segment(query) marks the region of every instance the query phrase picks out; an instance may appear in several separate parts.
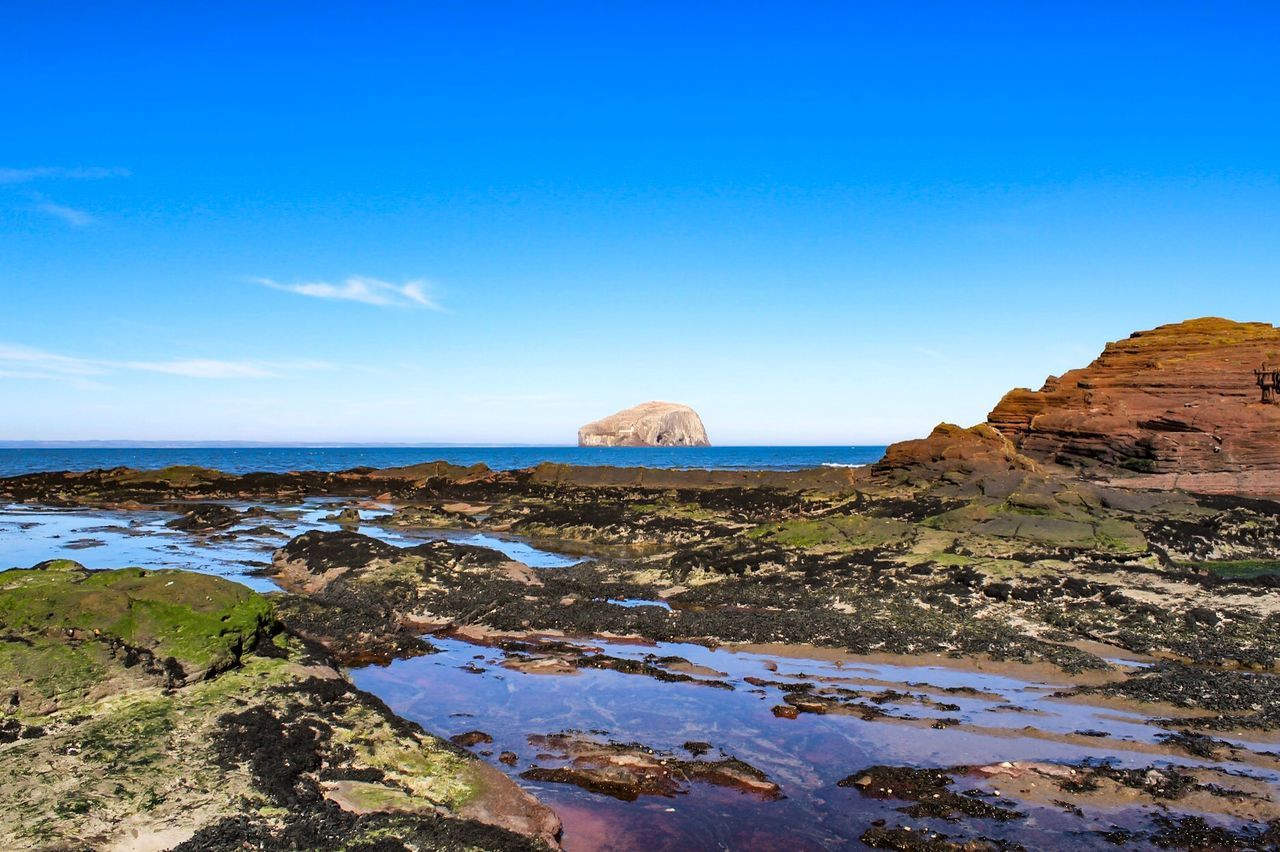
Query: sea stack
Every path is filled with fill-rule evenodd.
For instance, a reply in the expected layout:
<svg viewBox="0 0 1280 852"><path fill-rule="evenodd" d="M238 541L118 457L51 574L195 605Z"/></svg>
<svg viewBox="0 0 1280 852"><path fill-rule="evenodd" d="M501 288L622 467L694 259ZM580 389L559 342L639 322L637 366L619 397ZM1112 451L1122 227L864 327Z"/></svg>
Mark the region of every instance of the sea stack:
<svg viewBox="0 0 1280 852"><path fill-rule="evenodd" d="M621 411L581 427L578 432L578 446L592 447L699 446L710 446L702 421L693 409L685 405L656 401L649 401Z"/></svg>
<svg viewBox="0 0 1280 852"><path fill-rule="evenodd" d="M1219 318L1200 318L1135 333L1126 339L1108 344L1100 356L1087 366L1047 380L1039 391L1011 390L988 416L988 423L1008 437L1021 453L1042 461L1082 466L1113 466L1146 475L1152 487L1175 485L1193 490L1237 490L1240 478L1280 481L1280 406L1275 384L1280 380L1280 330L1267 323L1241 323Z"/></svg>

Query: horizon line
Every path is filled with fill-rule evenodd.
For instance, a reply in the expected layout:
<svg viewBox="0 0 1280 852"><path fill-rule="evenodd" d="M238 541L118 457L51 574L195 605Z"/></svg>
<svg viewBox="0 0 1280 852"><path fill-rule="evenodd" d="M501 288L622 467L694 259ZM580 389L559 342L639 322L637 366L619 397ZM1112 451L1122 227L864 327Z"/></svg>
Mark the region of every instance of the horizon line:
<svg viewBox="0 0 1280 852"><path fill-rule="evenodd" d="M56 440L16 439L12 440L0 440L0 449L221 449L248 448L337 449L353 448L454 449L464 448L483 449L521 448L629 450L661 449L686 450L728 448L832 448L836 447L867 448L886 447L888 443L754 444L718 444L705 447L662 446L620 447L582 447L575 443L429 442L383 442L208 440L148 440L112 439Z"/></svg>

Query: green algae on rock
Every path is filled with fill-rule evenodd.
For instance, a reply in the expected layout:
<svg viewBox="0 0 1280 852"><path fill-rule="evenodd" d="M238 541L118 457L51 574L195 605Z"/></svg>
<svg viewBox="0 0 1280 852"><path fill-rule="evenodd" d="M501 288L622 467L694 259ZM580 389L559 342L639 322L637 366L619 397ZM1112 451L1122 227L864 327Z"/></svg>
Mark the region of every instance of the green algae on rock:
<svg viewBox="0 0 1280 852"><path fill-rule="evenodd" d="M0 572L0 627L10 639L0 652L0 672L4 672L7 659L33 642L60 633L68 655L79 657L86 664L114 653L130 665L138 661L162 674L170 687L207 677L239 663L242 654L264 638L274 623L269 602L246 588L213 576L168 570L121 569L114 571L91 571L72 561L56 560L27 569ZM62 674L60 667L47 671L26 667L18 691L54 688ZM91 650L83 646L96 644L103 647Z"/></svg>
<svg viewBox="0 0 1280 852"><path fill-rule="evenodd" d="M267 598L221 578L179 571L93 571L64 560L0 574L0 695L7 710L0 731L0 774L28 779L28 783L0 785L0 844L7 848L237 848L245 841L274 848L358 848L369 843L412 837L417 848L532 848L555 841L557 819L497 771L395 716L378 700L353 688L327 660L281 630Z"/></svg>

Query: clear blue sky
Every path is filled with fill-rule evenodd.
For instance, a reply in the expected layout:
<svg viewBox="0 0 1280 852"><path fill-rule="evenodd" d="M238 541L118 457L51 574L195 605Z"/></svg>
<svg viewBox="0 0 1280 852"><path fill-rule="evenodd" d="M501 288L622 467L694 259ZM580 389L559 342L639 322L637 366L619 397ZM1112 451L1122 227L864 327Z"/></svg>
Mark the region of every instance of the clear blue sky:
<svg viewBox="0 0 1280 852"><path fill-rule="evenodd" d="M925 433L936 421L979 422L1003 391L1088 362L1109 338L1199 314L1276 321L1280 296L1280 7L1273 3L479 3L331 4L310 3L5 4L0 44L0 439L197 439L571 442L580 423L648 398L695 405L717 443L876 443Z"/></svg>

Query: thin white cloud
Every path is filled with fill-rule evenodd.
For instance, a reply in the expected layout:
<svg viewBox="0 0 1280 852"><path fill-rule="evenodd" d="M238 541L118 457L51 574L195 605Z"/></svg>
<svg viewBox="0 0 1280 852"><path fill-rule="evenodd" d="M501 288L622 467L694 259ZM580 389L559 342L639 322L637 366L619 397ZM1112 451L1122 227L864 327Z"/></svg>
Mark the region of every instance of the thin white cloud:
<svg viewBox="0 0 1280 852"><path fill-rule="evenodd" d="M127 176L131 173L124 168L38 166L24 168L0 167L0 185L23 185L41 181L74 180L93 180ZM87 211L53 201L40 192L25 187L17 191L30 199L33 210L58 219L72 227L85 227L97 223L97 218Z"/></svg>
<svg viewBox="0 0 1280 852"><path fill-rule="evenodd" d="M321 282L307 282L291 284L281 283L269 278L252 278L254 282L263 286L308 297L328 300L347 301L382 307L411 307L442 310L441 306L430 293L430 286L424 280L413 280L398 284L362 276L351 276L339 283Z"/></svg>
<svg viewBox="0 0 1280 852"><path fill-rule="evenodd" d="M36 371L25 370L0 369L0 378L24 379L35 380L50 378L47 374Z"/></svg>
<svg viewBox="0 0 1280 852"><path fill-rule="evenodd" d="M0 343L0 378L38 379L82 382L85 376L98 376L127 371L155 373L200 379L255 379L272 378L299 371L329 369L330 365L324 362L300 360L280 362L264 361L237 361L213 359L180 359L165 361L118 361L102 359L89 359L63 355L25 346Z"/></svg>
<svg viewBox="0 0 1280 852"><path fill-rule="evenodd" d="M475 404L496 403L542 404L568 401L574 399L573 394L554 392L546 393L522 393L487 395L472 395L465 398L466 402Z"/></svg>
<svg viewBox="0 0 1280 852"><path fill-rule="evenodd" d="M98 375L106 372L100 363L74 357L59 355L30 347L0 343L0 369L37 371L43 374L50 373L69 375Z"/></svg>
<svg viewBox="0 0 1280 852"><path fill-rule="evenodd" d="M248 362L232 362L207 359L187 359L165 362L120 362L119 367L126 369L196 378L218 379L239 378L268 378L279 374L260 365Z"/></svg>
<svg viewBox="0 0 1280 852"><path fill-rule="evenodd" d="M17 184L49 179L68 180L91 180L115 177L125 177L131 174L127 169L92 167L88 168L42 167L18 168L0 167L0 184Z"/></svg>
<svg viewBox="0 0 1280 852"><path fill-rule="evenodd" d="M94 216L85 211L50 201L42 200L33 205L36 210L59 219L73 227L84 227L94 224L97 220Z"/></svg>

